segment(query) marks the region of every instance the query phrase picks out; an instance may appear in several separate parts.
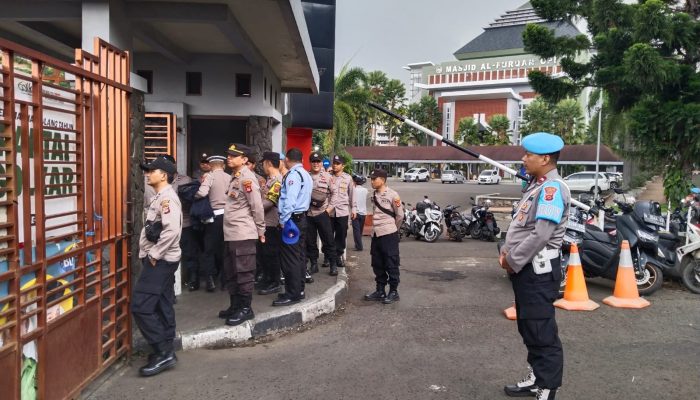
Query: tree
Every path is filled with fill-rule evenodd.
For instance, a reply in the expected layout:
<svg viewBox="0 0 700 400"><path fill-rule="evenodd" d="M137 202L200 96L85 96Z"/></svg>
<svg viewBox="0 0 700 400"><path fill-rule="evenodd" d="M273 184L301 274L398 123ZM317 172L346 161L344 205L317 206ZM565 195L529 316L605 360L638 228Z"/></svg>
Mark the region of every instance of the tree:
<svg viewBox="0 0 700 400"><path fill-rule="evenodd" d="M510 128L510 121L505 115L501 114L495 114L490 118L488 122L490 126L490 131L493 136L495 136L495 144L503 145L507 145L511 144L511 140L508 136L508 131Z"/></svg>
<svg viewBox="0 0 700 400"><path fill-rule="evenodd" d="M581 107L577 101L573 99L564 99L553 105L542 98L536 98L525 110L523 116L523 125L520 133L525 134L543 131L552 133L561 136L566 144L580 144L584 142L585 134L585 124L583 121L583 113Z"/></svg>
<svg viewBox="0 0 700 400"><path fill-rule="evenodd" d="M442 121L442 116L436 100L431 96L426 95L421 98L419 102L413 103L408 106L406 113L408 118L433 131L437 131ZM427 144L426 137L424 133L405 124L401 126L401 135L399 143L405 145L412 145Z"/></svg>
<svg viewBox="0 0 700 400"><path fill-rule="evenodd" d="M346 64L335 79L335 94L333 109L333 120L334 124L333 129L328 131L322 143L324 152L328 154L334 154L339 153L344 143L348 142L352 143L358 130L358 122L356 110L364 108L369 98L369 93L364 84L366 76L363 70L359 68L350 68Z"/></svg>
<svg viewBox="0 0 700 400"><path fill-rule="evenodd" d="M465 117L459 120L457 131L456 138L459 143L464 146L475 145L480 145L479 130L478 125L472 117Z"/></svg>
<svg viewBox="0 0 700 400"><path fill-rule="evenodd" d="M629 134L636 149L635 156L651 165L663 165L665 196L676 203L689 189L692 170L700 156L700 73L697 68L700 58L700 8L697 0L640 0L637 5L608 0L531 0L532 4L539 16L551 20L582 18L586 20L592 43L585 34L574 37L555 37L553 31L541 25L528 25L523 36L526 50L543 57L560 57L560 65L569 78L553 79L538 71L529 73L529 80L534 89L550 101L556 101L576 95L584 87L593 85L603 89L614 113L626 113L629 121ZM577 57L590 48L595 49L595 55L588 61Z"/></svg>

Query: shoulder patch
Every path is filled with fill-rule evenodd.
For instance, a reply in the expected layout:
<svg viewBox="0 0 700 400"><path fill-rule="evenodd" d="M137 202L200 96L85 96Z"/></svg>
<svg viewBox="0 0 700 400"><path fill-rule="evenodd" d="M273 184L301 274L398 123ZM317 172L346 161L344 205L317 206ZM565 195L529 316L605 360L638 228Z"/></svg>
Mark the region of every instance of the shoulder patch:
<svg viewBox="0 0 700 400"><path fill-rule="evenodd" d="M544 183L539 196L537 207L536 219L544 219L559 224L561 221L564 211L564 203L559 182L553 181Z"/></svg>
<svg viewBox="0 0 700 400"><path fill-rule="evenodd" d="M244 180L243 183L243 185L245 189L245 191L249 193L252 192L252 180Z"/></svg>
<svg viewBox="0 0 700 400"><path fill-rule="evenodd" d="M165 199L161 201L161 210L163 214L168 214L170 211L169 203L170 201L169 199Z"/></svg>

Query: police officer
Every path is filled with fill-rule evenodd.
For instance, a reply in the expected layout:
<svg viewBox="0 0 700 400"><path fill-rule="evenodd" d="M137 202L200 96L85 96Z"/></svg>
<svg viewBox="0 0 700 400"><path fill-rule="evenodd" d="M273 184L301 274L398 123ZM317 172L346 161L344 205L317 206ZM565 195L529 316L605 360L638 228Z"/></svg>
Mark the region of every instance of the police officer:
<svg viewBox="0 0 700 400"><path fill-rule="evenodd" d="M252 151L249 147L239 144L231 144L227 150L227 164L232 170L233 175L228 186L223 226L225 243L224 254L224 270L226 278L226 285L230 298L230 307L218 313L220 318L225 318L226 325L235 326L255 317L251 305L254 286L254 278L256 262L256 245L258 241L265 243L265 225L264 214L259 184L254 174L245 164Z"/></svg>
<svg viewBox="0 0 700 400"><path fill-rule="evenodd" d="M280 257L281 243L281 234L279 226L279 219L278 204L280 195L282 180L282 176L279 171L280 162L279 157L279 153L273 152L265 152L262 159L263 169L268 178L265 184L261 189L262 200L265 217L265 242L261 244L260 260L262 267L262 276L261 287L257 294L264 295L278 293L281 289L280 285L281 271Z"/></svg>
<svg viewBox="0 0 700 400"><path fill-rule="evenodd" d="M318 263L319 251L316 237L320 236L324 258L330 265L330 275L337 275L337 257L333 233L330 216L328 212L331 193L332 178L330 174L323 169L322 158L319 153L315 152L310 155L309 160L311 164L310 175L313 181L313 186L310 206L307 216L306 248L308 257L310 262L309 273L313 274L318 272Z"/></svg>
<svg viewBox="0 0 700 400"><path fill-rule="evenodd" d="M227 197L226 193L232 177L224 171L224 165L226 158L218 155L214 155L207 158L211 170L202 176L202 183L194 198L199 198L208 197L212 208L214 212L214 220L205 224L202 262L202 266L207 275L206 290L210 292L214 291L216 287L215 278L221 269L222 265L224 236L223 231L224 208L227 201Z"/></svg>
<svg viewBox="0 0 700 400"><path fill-rule="evenodd" d="M359 176L353 176L354 187L353 194L353 199L354 207L356 211L356 215L352 222L353 237L356 251L363 251L362 235L365 222L367 209L366 204L368 192L366 188L363 186L366 182L366 178Z"/></svg>
<svg viewBox="0 0 700 400"><path fill-rule="evenodd" d="M285 278L285 293L280 295L271 305L276 306L287 306L300 302L304 297L304 279L306 255L304 239L307 226L307 213L309 209L313 184L312 179L301 163L303 155L300 149L292 148L286 154L285 164L289 170L283 179L279 203L280 227L284 227L289 220L293 221L299 231L299 239L293 244L282 243L281 250L281 260L282 272Z"/></svg>
<svg viewBox="0 0 700 400"><path fill-rule="evenodd" d="M258 181L259 185L261 189L266 185L266 178L259 174L257 168L257 153L250 153L247 160L246 165L255 176ZM257 285L261 283L262 277L262 243L258 242L257 245L256 266L255 273L255 284Z"/></svg>
<svg viewBox="0 0 700 400"><path fill-rule="evenodd" d="M404 218L404 210L399 196L397 192L387 187L386 183L388 174L384 169L375 169L371 174L371 184L374 191L372 195L373 213L373 232L371 242L371 263L375 276L376 290L364 296L366 301L380 301L387 305L400 300L398 289L400 278L399 267L400 263L399 248L399 237L398 230ZM387 283L389 284L389 295L385 292Z"/></svg>
<svg viewBox="0 0 700 400"><path fill-rule="evenodd" d="M561 179L556 169L559 153L564 144L560 137L546 133L536 133L523 138L522 145L526 152L522 159L527 172L531 177L507 233L507 237L499 258L500 266L510 274L515 298L518 330L528 351L529 375L515 385L509 385L504 388L508 396L536 396L538 400L552 400L561 384L563 369L563 351L558 332L553 304L557 297L561 278L561 270L559 253L565 231L570 201L570 191Z"/></svg>
<svg viewBox="0 0 700 400"><path fill-rule="evenodd" d="M348 226L348 217L354 219L356 211L354 207L353 198L353 188L352 177L344 171L345 159L339 155L334 155L332 163L333 178L331 184L331 198L328 210L330 217L335 239L336 261L339 267L344 267L342 258L345 252Z"/></svg>
<svg viewBox="0 0 700 400"><path fill-rule="evenodd" d="M179 242L182 228L182 216L180 200L171 186L176 170L175 165L163 157L158 157L150 163L141 165L150 186L157 192L150 202L145 225L141 233L139 243L139 257L142 263L141 273L134 287L131 309L135 321L144 338L153 350L148 363L140 369L141 376L152 376L174 366L177 362L173 345L176 324L173 306L175 299L174 289L175 271L177 270L181 255Z"/></svg>
<svg viewBox="0 0 700 400"><path fill-rule="evenodd" d="M199 181L201 182L204 175L205 174L211 171L211 168L208 161L208 157L209 157L206 153L202 153L200 160L199 167L193 174L194 179Z"/></svg>

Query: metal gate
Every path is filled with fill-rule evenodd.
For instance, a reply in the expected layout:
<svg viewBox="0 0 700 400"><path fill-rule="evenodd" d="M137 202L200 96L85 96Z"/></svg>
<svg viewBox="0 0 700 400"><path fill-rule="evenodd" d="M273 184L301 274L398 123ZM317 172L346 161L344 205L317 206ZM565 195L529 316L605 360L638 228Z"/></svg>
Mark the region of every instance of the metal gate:
<svg viewBox="0 0 700 400"><path fill-rule="evenodd" d="M0 38L0 133L0 384L3 398L17 398L35 391L38 399L59 399L73 397L94 377L131 348L129 302L129 244L127 236L127 180L129 169L129 55L98 39L94 42L95 55L77 49L75 65L69 64Z"/></svg>

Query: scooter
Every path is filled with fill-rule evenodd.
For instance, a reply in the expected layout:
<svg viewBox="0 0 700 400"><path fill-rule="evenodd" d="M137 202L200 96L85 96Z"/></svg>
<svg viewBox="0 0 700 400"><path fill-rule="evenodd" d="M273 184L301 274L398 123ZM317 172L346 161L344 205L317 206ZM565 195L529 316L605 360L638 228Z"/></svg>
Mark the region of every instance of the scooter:
<svg viewBox="0 0 700 400"><path fill-rule="evenodd" d="M474 239L479 239L487 241L494 241L496 237L500 232L500 229L497 225L493 212L489 211L489 209L492 201L487 199L482 205L476 205L473 197L469 197L472 201L471 220L468 229L469 235Z"/></svg>
<svg viewBox="0 0 700 400"><path fill-rule="evenodd" d="M447 205L443 211L443 215L447 229L449 239L454 241L461 242L463 238L469 234L468 229L470 221L467 221L462 213L458 211L459 206L451 205Z"/></svg>
<svg viewBox="0 0 700 400"><path fill-rule="evenodd" d="M428 196L424 196L424 200L417 203L415 207L408 215L406 219L407 227L406 236L413 235L416 240L423 239L430 243L435 242L441 235L443 231L443 215L439 206L435 203L428 199Z"/></svg>
<svg viewBox="0 0 700 400"><path fill-rule="evenodd" d="M580 253L584 274L588 277L601 277L612 280L616 279L621 249L620 245L623 240L627 240L630 246L637 285L640 295L650 295L661 287L663 280L663 271L653 259L658 252L659 237L658 230L660 226L665 226L665 221L661 216L659 203L649 201L639 201L632 205L616 201L623 213L615 218L615 235L608 233L595 226L587 223L581 244Z"/></svg>

